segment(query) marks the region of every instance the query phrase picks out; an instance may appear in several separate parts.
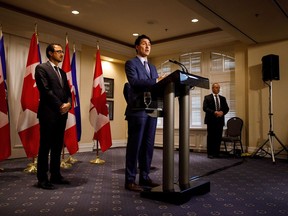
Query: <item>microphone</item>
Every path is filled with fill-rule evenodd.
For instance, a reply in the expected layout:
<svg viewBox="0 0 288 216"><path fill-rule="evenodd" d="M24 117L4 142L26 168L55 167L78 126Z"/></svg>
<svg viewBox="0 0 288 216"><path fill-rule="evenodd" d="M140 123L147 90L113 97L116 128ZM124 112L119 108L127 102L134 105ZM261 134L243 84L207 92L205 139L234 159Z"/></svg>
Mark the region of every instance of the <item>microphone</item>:
<svg viewBox="0 0 288 216"><path fill-rule="evenodd" d="M169 59L169 62L176 64L181 67L181 68L184 72L189 73L186 67L184 67L186 66L181 63L175 60L173 60Z"/></svg>

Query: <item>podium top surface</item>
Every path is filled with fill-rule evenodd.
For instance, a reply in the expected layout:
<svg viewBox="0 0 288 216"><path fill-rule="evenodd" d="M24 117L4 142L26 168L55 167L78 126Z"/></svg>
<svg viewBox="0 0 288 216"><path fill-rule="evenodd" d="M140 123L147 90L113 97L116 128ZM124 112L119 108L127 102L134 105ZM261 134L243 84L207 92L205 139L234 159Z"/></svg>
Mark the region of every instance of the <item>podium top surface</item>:
<svg viewBox="0 0 288 216"><path fill-rule="evenodd" d="M160 81L153 87L156 88L160 88L166 86L168 83L173 82L174 82L176 86L183 85L183 86L196 87L194 86L207 89L211 88L209 86L209 79L207 78L192 74L188 73L178 70L176 70Z"/></svg>

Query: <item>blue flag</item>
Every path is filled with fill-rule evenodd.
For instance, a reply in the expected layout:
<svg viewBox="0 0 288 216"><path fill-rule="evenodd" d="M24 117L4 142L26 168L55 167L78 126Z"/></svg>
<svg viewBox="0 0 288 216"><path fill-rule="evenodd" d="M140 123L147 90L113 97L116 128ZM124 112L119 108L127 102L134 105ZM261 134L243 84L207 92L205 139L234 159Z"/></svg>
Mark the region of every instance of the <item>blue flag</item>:
<svg viewBox="0 0 288 216"><path fill-rule="evenodd" d="M9 119L7 94L6 75L6 68L5 55L4 40L2 32L2 29L0 29L0 117L1 115L0 122L0 161L7 159L11 154L11 147L10 130L10 126Z"/></svg>
<svg viewBox="0 0 288 216"><path fill-rule="evenodd" d="M79 94L77 81L76 68L76 57L75 48L74 50L71 63L71 70L73 86L75 90L75 103L74 108L76 120L77 134L77 138L78 142L80 141L81 137L81 130L82 132L81 125L81 118L80 105Z"/></svg>
<svg viewBox="0 0 288 216"><path fill-rule="evenodd" d="M6 61L4 46L4 40L2 32L2 31L1 29L0 36L0 55L1 59L2 71L5 84L5 89L7 92L7 85L6 81L7 83L6 67Z"/></svg>

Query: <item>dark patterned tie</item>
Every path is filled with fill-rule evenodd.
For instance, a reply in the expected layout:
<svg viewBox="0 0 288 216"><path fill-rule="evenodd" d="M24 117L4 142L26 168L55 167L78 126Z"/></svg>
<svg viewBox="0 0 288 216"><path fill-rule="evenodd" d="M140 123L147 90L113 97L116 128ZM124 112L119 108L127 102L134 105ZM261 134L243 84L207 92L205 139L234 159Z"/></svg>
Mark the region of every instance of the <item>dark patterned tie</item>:
<svg viewBox="0 0 288 216"><path fill-rule="evenodd" d="M62 79L61 74L58 67L56 66L54 66L57 76L62 87L63 87L63 83Z"/></svg>
<svg viewBox="0 0 288 216"><path fill-rule="evenodd" d="M218 95L215 95L216 106L216 110L219 111L220 109L219 100L218 99Z"/></svg>

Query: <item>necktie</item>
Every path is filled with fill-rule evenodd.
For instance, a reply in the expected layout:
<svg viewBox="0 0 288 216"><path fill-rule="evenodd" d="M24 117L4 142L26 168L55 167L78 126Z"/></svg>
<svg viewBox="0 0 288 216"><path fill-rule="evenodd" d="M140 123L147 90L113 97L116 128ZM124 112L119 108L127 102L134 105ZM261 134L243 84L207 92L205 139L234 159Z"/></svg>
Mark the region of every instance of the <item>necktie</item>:
<svg viewBox="0 0 288 216"><path fill-rule="evenodd" d="M220 109L219 100L218 99L218 95L215 95L216 107L216 111L219 111Z"/></svg>
<svg viewBox="0 0 288 216"><path fill-rule="evenodd" d="M59 70L57 66L54 66L57 76L61 85L62 87L63 85L62 78Z"/></svg>
<svg viewBox="0 0 288 216"><path fill-rule="evenodd" d="M149 75L150 78L150 70L148 64L148 62L146 61L144 61L144 65L148 75Z"/></svg>

